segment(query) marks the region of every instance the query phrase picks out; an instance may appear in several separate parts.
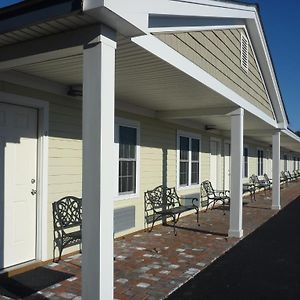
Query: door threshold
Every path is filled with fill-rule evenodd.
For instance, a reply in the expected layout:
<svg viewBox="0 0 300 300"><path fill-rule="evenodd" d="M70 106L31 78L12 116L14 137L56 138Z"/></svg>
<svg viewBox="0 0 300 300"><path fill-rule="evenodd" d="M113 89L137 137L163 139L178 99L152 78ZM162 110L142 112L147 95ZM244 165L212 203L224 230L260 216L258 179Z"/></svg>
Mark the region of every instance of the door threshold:
<svg viewBox="0 0 300 300"><path fill-rule="evenodd" d="M10 267L0 270L0 278L3 277L10 277L26 272L37 268L44 265L46 263L41 261L35 260L31 260L33 261L30 261L23 263Z"/></svg>

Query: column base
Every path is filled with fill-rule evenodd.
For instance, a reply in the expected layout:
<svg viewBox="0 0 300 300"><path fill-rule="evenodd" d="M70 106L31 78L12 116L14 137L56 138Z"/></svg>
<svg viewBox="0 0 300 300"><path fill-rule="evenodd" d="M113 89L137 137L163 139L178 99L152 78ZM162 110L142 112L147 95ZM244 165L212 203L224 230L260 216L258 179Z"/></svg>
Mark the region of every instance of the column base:
<svg viewBox="0 0 300 300"><path fill-rule="evenodd" d="M241 230L233 230L229 229L228 234L229 238L230 237L240 238L243 237L243 232L242 228Z"/></svg>
<svg viewBox="0 0 300 300"><path fill-rule="evenodd" d="M271 209L274 210L281 210L281 205L272 205Z"/></svg>

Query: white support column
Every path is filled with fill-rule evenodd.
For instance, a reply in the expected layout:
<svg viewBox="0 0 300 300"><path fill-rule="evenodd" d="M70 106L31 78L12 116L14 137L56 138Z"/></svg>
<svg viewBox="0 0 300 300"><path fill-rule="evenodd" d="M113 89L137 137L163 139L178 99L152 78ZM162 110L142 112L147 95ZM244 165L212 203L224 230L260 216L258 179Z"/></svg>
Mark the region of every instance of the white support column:
<svg viewBox="0 0 300 300"><path fill-rule="evenodd" d="M113 178L112 173L114 142L114 116L115 94L115 52L116 46L115 33L104 27L101 34L84 46L83 55L83 245L82 268L82 299L87 300L113 300Z"/></svg>
<svg viewBox="0 0 300 300"><path fill-rule="evenodd" d="M230 215L230 225L228 235L231 237L237 237L239 238L243 236L242 221L242 188L243 190L242 181L242 176L243 154L243 133L244 111L241 107L235 111L229 114L231 117L231 182L231 192Z"/></svg>
<svg viewBox="0 0 300 300"><path fill-rule="evenodd" d="M280 210L281 209L280 198L280 131L279 131L272 135L272 153L273 157L272 178L272 209L276 210Z"/></svg>

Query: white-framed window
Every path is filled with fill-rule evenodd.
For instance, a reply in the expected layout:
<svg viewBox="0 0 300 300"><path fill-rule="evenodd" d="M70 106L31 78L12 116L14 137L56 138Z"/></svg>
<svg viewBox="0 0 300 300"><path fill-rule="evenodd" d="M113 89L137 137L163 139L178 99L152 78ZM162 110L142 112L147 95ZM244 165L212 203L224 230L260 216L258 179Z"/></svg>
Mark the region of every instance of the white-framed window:
<svg viewBox="0 0 300 300"><path fill-rule="evenodd" d="M284 171L287 171L288 169L288 157L285 153L283 157L284 161Z"/></svg>
<svg viewBox="0 0 300 300"><path fill-rule="evenodd" d="M177 163L177 187L180 189L195 186L199 186L200 182L200 141L201 143L200 136L184 132L178 131L177 136Z"/></svg>
<svg viewBox="0 0 300 300"><path fill-rule="evenodd" d="M245 146L243 152L243 177L246 178L249 176L249 150L247 146Z"/></svg>
<svg viewBox="0 0 300 300"><path fill-rule="evenodd" d="M297 168L297 161L296 157L293 157L293 170L296 170Z"/></svg>
<svg viewBox="0 0 300 300"><path fill-rule="evenodd" d="M262 176L264 173L264 151L262 149L258 149L257 152L257 160L258 164L257 173L258 176Z"/></svg>
<svg viewBox="0 0 300 300"><path fill-rule="evenodd" d="M140 157L139 153L140 147L140 129L139 124L140 123L124 119L118 118L117 117L115 125L115 156L117 163L117 165L116 196L117 199L126 199L138 196L139 188L139 173Z"/></svg>

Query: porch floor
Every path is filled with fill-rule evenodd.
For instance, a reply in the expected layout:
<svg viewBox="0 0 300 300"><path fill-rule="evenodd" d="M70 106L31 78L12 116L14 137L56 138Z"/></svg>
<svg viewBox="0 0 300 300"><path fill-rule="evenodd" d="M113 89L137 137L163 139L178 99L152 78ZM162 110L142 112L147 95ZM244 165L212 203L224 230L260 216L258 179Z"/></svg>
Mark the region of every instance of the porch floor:
<svg viewBox="0 0 300 300"><path fill-rule="evenodd" d="M148 300L163 299L197 274L240 241L239 239L227 238L229 222L229 211L224 215L222 209L216 209L200 214L200 227L197 226L195 214L180 219L177 228L177 236L173 236L173 227L157 225L151 233L145 232L140 232L120 238L115 241L115 250L116 260L114 264L115 268L115 288L114 299ZM81 255L76 255L67 258L58 264L54 263L48 265L49 268L74 274L74 276L60 283L54 285L26 298L27 299L81 299ZM276 214L278 211L271 211L271 192L257 194L256 201L251 201L248 197L244 198L243 220L244 238ZM297 181L281 189L281 202L283 207L296 200L300 194L300 185ZM1 295L0 299L10 299Z"/></svg>

